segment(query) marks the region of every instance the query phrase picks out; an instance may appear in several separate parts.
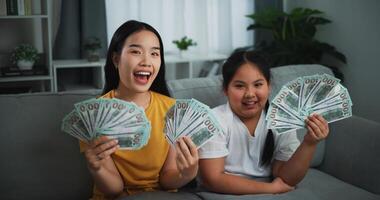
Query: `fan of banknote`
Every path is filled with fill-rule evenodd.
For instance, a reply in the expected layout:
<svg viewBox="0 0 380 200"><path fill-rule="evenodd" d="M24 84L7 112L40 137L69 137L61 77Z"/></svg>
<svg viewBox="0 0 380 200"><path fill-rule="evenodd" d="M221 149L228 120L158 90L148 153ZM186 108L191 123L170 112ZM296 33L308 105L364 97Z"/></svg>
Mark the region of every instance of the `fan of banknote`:
<svg viewBox="0 0 380 200"><path fill-rule="evenodd" d="M68 115L64 117L61 130L87 143L103 135L117 139L121 149L127 149L134 150L142 148L149 141L151 126L142 108L133 103L117 99L94 98L87 100L75 104L73 110Z"/></svg>
<svg viewBox="0 0 380 200"><path fill-rule="evenodd" d="M333 122L347 118L352 116L352 102L346 88L340 84L340 80L327 74L320 75L316 75L301 77L291 81L284 85L272 101L269 107L266 118L267 122L267 127L277 133L283 133L306 127L305 120L309 115L316 113L319 114L325 118L328 123Z"/></svg>
<svg viewBox="0 0 380 200"><path fill-rule="evenodd" d="M211 109L206 105L194 99L177 99L175 105L169 109L166 115L166 121L164 130L167 139L171 144L175 144L177 139L183 136L189 136L194 143L198 148L204 144L216 134L220 134L222 130L220 125L213 115Z"/></svg>

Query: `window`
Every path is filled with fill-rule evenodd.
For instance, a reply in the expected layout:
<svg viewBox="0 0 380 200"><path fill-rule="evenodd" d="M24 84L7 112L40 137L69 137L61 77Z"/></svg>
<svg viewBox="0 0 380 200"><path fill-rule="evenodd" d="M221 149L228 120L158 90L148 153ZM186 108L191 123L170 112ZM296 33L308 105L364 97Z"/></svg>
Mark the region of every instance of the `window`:
<svg viewBox="0 0 380 200"><path fill-rule="evenodd" d="M245 30L252 21L244 16L254 12L254 1L250 0L106 0L107 32L109 42L115 30L124 22L132 19L145 22L151 25L158 30L162 38L166 52L178 52L177 47L171 42L184 36L190 37L197 42L197 46L189 48L189 51L199 53L211 53L215 52L229 54L232 50L236 48L253 44L254 32Z"/></svg>

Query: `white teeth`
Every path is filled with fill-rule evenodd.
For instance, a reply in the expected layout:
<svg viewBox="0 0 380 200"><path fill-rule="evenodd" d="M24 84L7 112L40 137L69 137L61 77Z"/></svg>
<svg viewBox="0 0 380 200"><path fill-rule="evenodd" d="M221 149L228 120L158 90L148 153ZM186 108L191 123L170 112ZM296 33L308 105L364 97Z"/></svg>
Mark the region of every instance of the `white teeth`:
<svg viewBox="0 0 380 200"><path fill-rule="evenodd" d="M142 75L149 76L152 74L149 72L140 71L135 73L137 75Z"/></svg>

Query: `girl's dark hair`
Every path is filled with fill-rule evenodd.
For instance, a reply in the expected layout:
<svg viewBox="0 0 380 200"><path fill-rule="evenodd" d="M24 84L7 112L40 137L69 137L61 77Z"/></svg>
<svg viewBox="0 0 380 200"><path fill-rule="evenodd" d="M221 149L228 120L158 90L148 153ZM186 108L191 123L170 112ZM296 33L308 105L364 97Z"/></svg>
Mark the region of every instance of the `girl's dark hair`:
<svg viewBox="0 0 380 200"><path fill-rule="evenodd" d="M169 93L165 79L165 71L164 50L163 43L161 38L159 34L153 27L146 23L133 20L130 20L121 25L114 33L108 49L106 61L104 68L105 74L105 84L103 90L103 95L110 91L117 88L119 83L120 78L118 71L113 62L113 57L114 53L121 54L125 41L132 34L143 30L147 30L155 34L159 40L160 48L161 65L157 76L151 85L150 90L164 95L169 96Z"/></svg>
<svg viewBox="0 0 380 200"><path fill-rule="evenodd" d="M243 64L247 63L254 64L260 71L269 84L271 79L269 62L268 62L267 57L263 52L257 51L237 51L233 53L230 56L223 65L222 69L223 81L223 88L226 92L228 86L236 72ZM267 135L265 142L263 153L261 157L261 165L265 166L270 164L273 156L274 148L274 138L272 130L269 129ZM265 109L268 110L269 104L267 101Z"/></svg>

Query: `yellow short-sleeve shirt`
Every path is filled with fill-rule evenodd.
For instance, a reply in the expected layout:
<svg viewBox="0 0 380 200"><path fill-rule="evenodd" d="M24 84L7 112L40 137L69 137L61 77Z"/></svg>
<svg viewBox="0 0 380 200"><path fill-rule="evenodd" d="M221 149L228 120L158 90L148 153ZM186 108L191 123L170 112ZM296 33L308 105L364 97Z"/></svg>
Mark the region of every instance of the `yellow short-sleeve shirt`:
<svg viewBox="0 0 380 200"><path fill-rule="evenodd" d="M124 193L131 194L145 191L160 190L159 181L159 174L165 162L169 149L169 145L163 132L165 120L165 116L170 107L174 105L175 100L169 97L151 91L151 98L149 106L145 109L145 113L148 119L151 123L151 134L147 145L138 150L118 150L111 156L124 181L125 186ZM94 186L94 194L93 199L105 199L101 192L99 192ZM102 98L115 98L115 93L113 90L102 96ZM81 150L83 148L84 143L81 143Z"/></svg>

